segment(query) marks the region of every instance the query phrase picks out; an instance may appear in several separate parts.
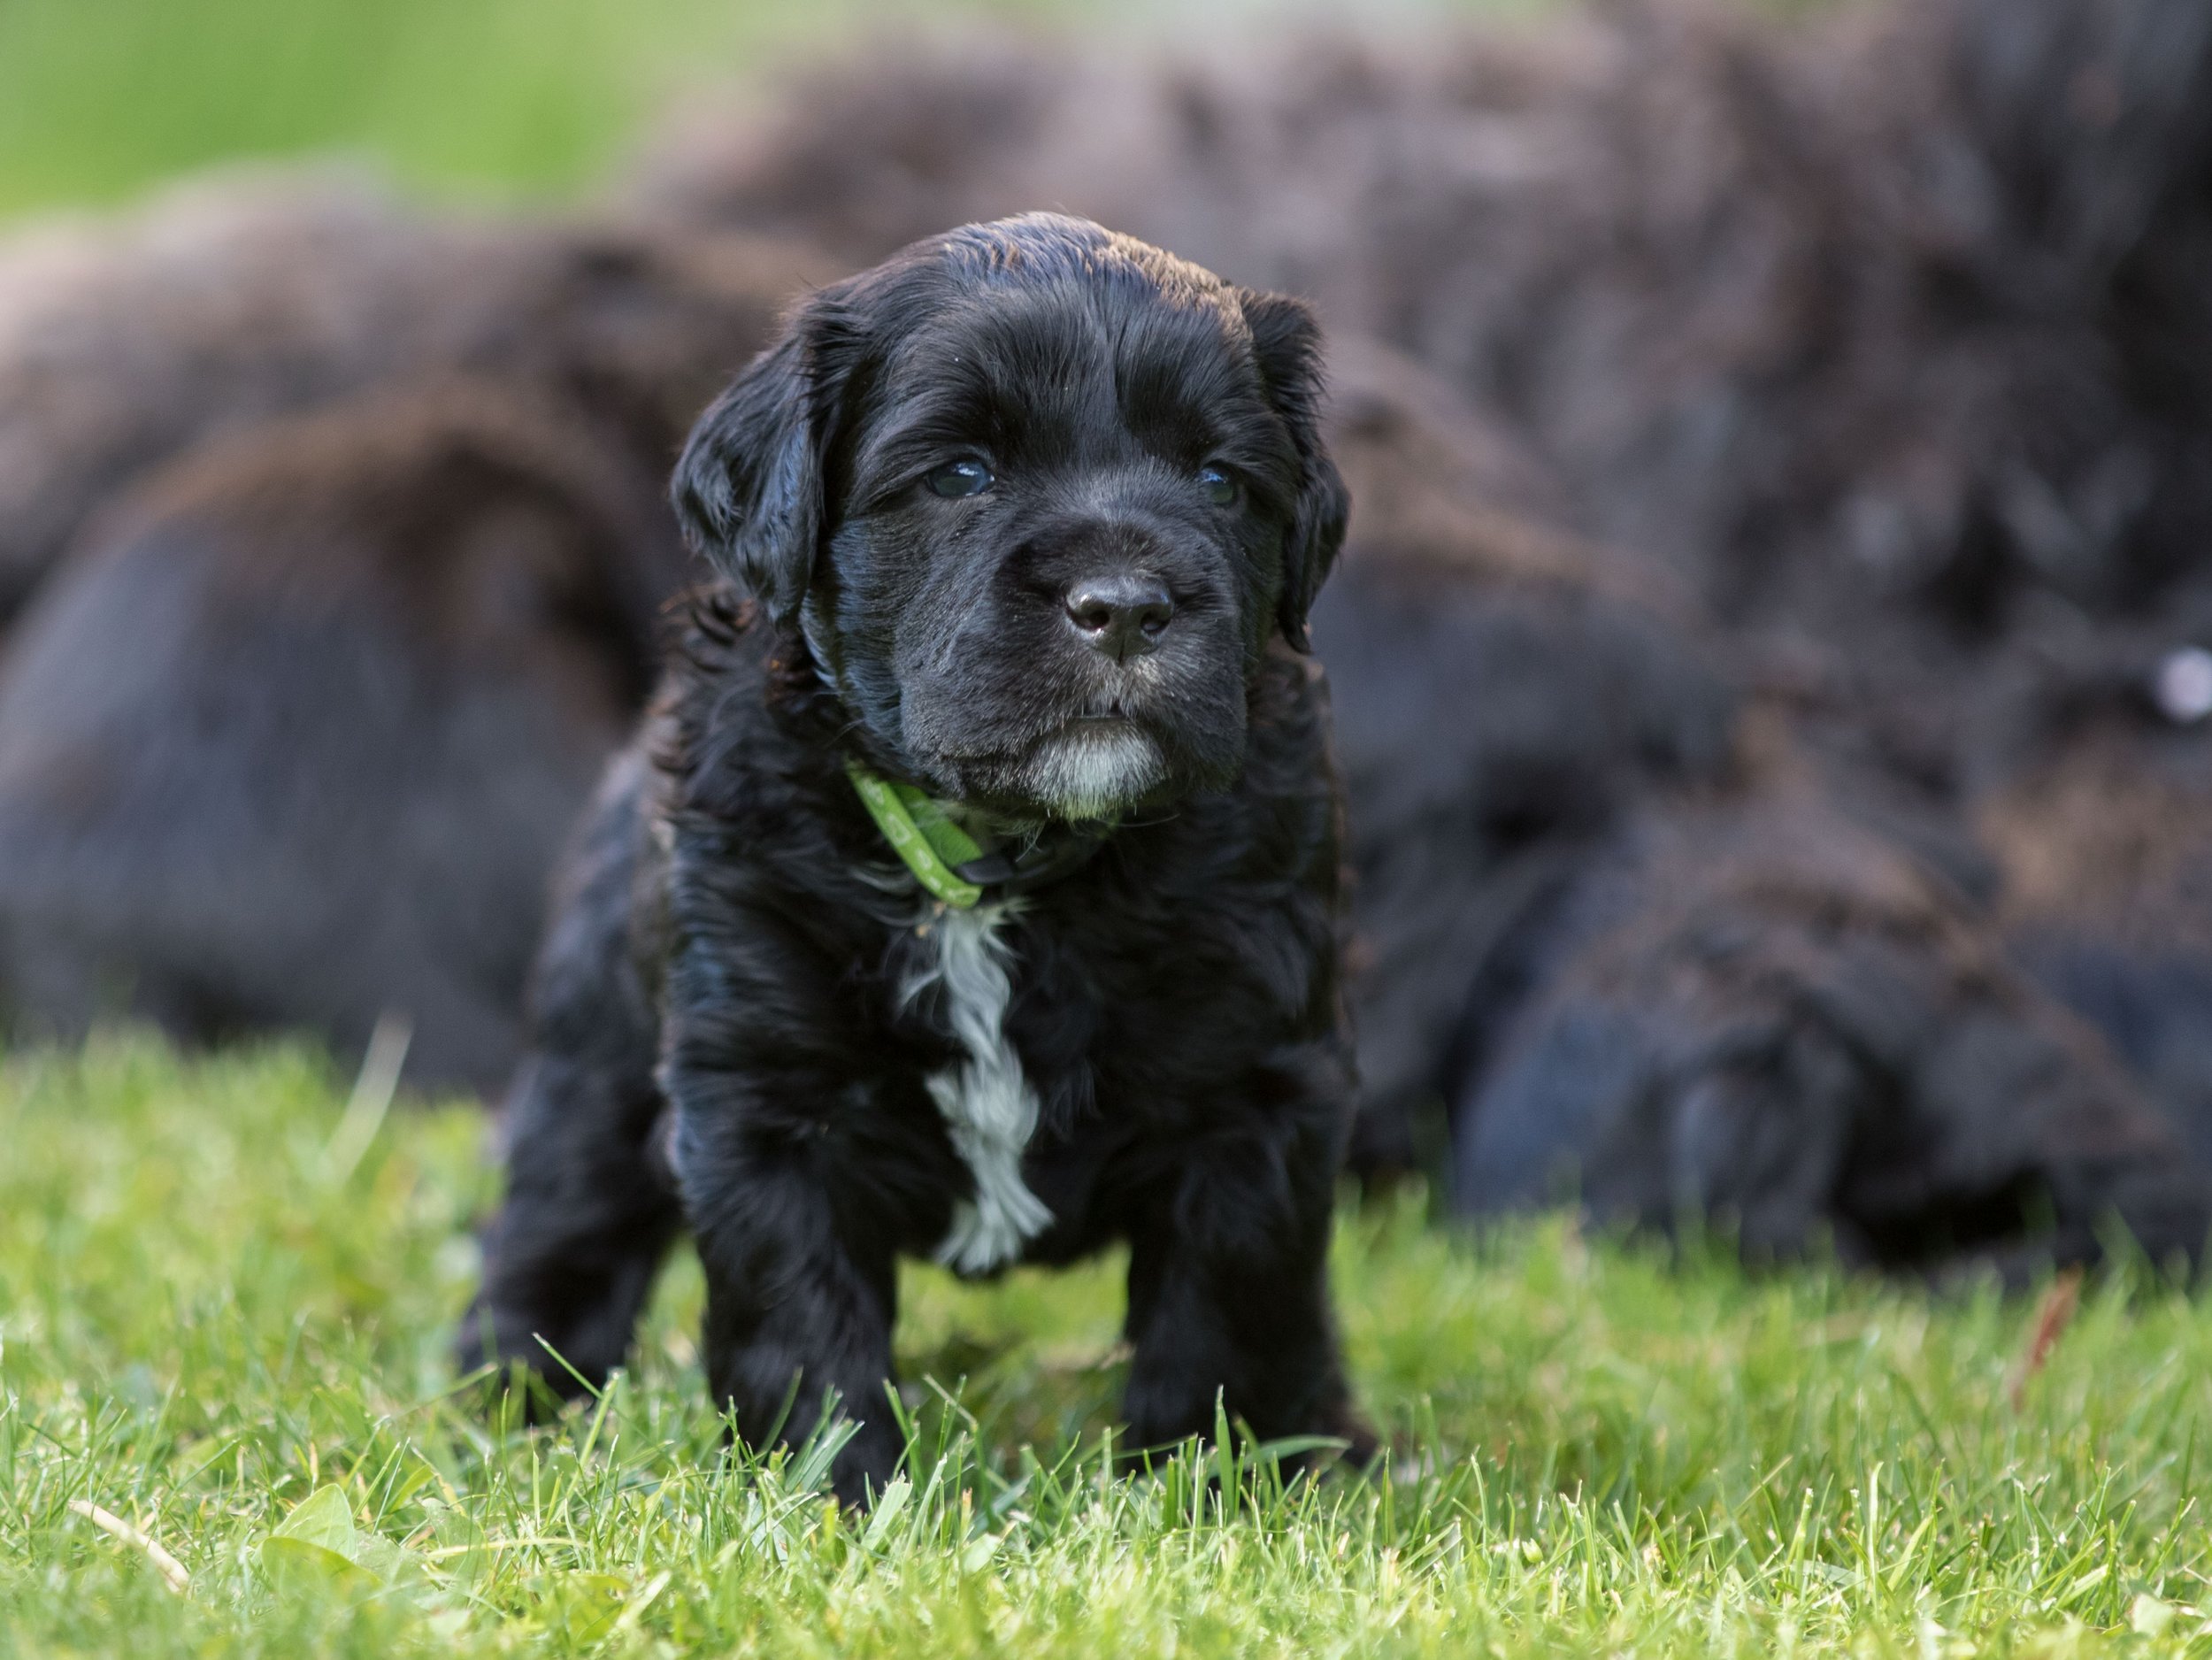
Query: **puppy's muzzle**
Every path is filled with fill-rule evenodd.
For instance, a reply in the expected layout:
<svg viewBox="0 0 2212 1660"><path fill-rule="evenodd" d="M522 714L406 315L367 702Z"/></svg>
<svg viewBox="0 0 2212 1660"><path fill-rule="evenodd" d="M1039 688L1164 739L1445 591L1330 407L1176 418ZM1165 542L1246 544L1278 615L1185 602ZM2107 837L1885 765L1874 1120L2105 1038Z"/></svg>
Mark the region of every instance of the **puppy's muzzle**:
<svg viewBox="0 0 2212 1660"><path fill-rule="evenodd" d="M1107 571L1077 580L1066 591L1064 608L1071 627L1091 648L1119 663L1155 651L1168 631L1176 611L1172 596L1159 579L1134 570Z"/></svg>

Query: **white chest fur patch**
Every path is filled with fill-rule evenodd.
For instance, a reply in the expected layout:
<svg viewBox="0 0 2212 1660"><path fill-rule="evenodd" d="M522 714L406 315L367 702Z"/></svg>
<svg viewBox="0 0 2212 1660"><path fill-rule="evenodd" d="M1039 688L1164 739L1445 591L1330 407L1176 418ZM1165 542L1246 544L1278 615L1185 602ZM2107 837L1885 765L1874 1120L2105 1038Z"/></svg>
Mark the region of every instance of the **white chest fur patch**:
<svg viewBox="0 0 2212 1660"><path fill-rule="evenodd" d="M1019 1255L1024 1241L1049 1226L1053 1216L1022 1180L1022 1158L1038 1117L1037 1101L1003 1027L1011 993L1008 950L996 931L1010 907L1000 903L963 911L933 907L923 934L932 950L929 964L903 988L910 998L933 983L941 988L952 1032L967 1055L964 1062L929 1076L925 1084L949 1126L953 1145L972 1173L975 1198L958 1202L949 1231L936 1252L938 1260L963 1273L981 1273Z"/></svg>

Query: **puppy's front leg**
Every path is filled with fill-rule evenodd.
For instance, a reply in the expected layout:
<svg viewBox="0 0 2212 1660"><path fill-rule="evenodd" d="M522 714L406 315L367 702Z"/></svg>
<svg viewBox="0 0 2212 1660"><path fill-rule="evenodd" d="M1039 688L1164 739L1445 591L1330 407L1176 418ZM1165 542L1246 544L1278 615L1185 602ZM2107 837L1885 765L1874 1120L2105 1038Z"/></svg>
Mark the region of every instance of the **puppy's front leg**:
<svg viewBox="0 0 2212 1660"><path fill-rule="evenodd" d="M804 1118L767 1118L723 1104L712 1112L686 1111L680 1132L685 1191L709 1290L703 1356L713 1397L733 1407L739 1433L756 1445L771 1435L795 1446L817 1426L828 1389L838 1392L840 1410L861 1426L833 1465L834 1491L849 1504L887 1483L903 1448L885 1394L892 1372L891 1337L895 1310L895 1261L889 1241L837 1200L825 1142Z"/></svg>
<svg viewBox="0 0 2212 1660"><path fill-rule="evenodd" d="M1354 1411L1341 1367L1326 1281L1326 1260L1341 1137L1317 1115L1303 1126L1261 1125L1198 1145L1174 1183L1133 1231L1126 1333L1133 1351L1125 1406L1133 1449L1154 1448L1214 1432L1217 1402L1263 1439L1311 1433L1344 1437L1361 1460L1373 1452L1374 1439Z"/></svg>

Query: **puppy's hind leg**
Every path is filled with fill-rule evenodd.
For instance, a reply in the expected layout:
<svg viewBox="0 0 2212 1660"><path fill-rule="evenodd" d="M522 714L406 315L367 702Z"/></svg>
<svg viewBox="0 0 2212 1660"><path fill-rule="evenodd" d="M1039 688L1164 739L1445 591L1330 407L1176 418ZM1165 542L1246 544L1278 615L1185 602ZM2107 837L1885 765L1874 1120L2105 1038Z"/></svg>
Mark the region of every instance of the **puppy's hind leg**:
<svg viewBox="0 0 2212 1660"><path fill-rule="evenodd" d="M681 1210L656 1135L665 1108L653 1076L658 1022L636 963L632 909L642 833L641 765L634 753L618 762L588 824L565 902L539 964L534 1049L520 1068L506 1108L507 1198L487 1233L484 1283L458 1333L457 1359L464 1372L487 1362L523 1362L563 1397L598 1386L623 1357L659 1265L680 1226Z"/></svg>

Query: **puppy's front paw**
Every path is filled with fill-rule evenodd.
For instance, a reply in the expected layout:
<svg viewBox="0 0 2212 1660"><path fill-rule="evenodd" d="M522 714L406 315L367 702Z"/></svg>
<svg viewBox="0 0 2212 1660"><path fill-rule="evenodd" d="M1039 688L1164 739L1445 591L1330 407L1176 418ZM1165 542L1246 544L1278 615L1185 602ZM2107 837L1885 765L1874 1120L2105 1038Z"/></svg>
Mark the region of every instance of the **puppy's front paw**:
<svg viewBox="0 0 2212 1660"><path fill-rule="evenodd" d="M866 1509L880 1497L897 1471L905 1449L895 1426L864 1424L850 1443L841 1449L833 1466L832 1488L840 1502L850 1509Z"/></svg>

